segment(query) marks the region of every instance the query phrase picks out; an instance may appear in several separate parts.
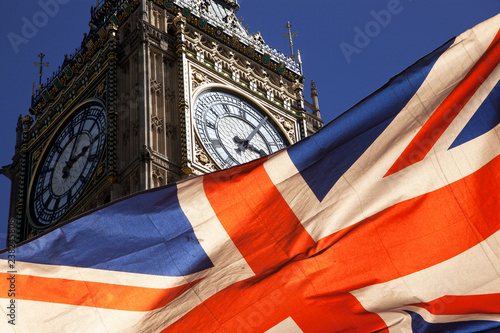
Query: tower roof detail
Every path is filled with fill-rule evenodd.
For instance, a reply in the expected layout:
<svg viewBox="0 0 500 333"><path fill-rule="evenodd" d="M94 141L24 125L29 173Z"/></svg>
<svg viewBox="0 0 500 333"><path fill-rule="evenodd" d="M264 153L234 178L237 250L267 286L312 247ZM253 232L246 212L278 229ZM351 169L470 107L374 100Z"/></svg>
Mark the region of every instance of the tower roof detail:
<svg viewBox="0 0 500 333"><path fill-rule="evenodd" d="M300 68L293 58L287 56L266 44L260 34L250 34L237 18L235 14L239 7L237 0L174 0L173 3L182 8L188 9L192 15L206 19L208 23L215 27L223 30L227 34L232 37L237 37L243 45L252 46L256 51L262 54L268 54L272 60L278 63L283 63L287 69L300 76Z"/></svg>

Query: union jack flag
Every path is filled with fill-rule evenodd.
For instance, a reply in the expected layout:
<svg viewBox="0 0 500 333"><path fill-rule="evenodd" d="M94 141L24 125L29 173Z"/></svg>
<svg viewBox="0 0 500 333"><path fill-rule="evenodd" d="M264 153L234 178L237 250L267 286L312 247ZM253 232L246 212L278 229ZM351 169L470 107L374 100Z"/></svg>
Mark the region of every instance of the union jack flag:
<svg viewBox="0 0 500 333"><path fill-rule="evenodd" d="M313 136L270 157L233 168L142 193L114 203L65 224L16 248L16 273L8 273L8 251L0 252L3 268L0 279L1 332L378 332L471 332L500 330L500 51L500 14L459 36L422 59ZM15 283L16 323L8 324L11 300L6 291Z"/></svg>

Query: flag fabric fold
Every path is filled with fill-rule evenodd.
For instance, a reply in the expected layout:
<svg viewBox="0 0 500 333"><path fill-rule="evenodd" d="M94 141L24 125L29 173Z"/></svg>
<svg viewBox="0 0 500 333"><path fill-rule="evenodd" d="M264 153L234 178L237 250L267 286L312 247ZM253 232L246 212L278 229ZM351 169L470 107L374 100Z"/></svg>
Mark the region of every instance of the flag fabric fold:
<svg viewBox="0 0 500 333"><path fill-rule="evenodd" d="M232 168L130 196L61 225L41 236L1 253L0 293L0 332L379 332L472 332L500 330L500 26L500 14L453 39L420 60L310 138L268 157Z"/></svg>

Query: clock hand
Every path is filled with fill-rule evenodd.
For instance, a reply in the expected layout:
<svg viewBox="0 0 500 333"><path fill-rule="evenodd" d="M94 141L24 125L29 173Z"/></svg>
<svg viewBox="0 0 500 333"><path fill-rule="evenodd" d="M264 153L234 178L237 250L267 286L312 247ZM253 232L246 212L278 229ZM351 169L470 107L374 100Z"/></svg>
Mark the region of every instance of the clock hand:
<svg viewBox="0 0 500 333"><path fill-rule="evenodd" d="M245 141L237 136L236 135L233 139L236 143L241 143Z"/></svg>
<svg viewBox="0 0 500 333"><path fill-rule="evenodd" d="M266 156L267 154L264 150L260 149L259 149L256 147L250 144L248 145L248 149L249 149L257 153L262 157Z"/></svg>
<svg viewBox="0 0 500 333"><path fill-rule="evenodd" d="M68 177L69 173L70 170L74 163L81 157L85 155L90 146L89 145L83 147L81 152L76 156L72 157L67 161L65 166L63 167L62 174L62 178L64 179Z"/></svg>
<svg viewBox="0 0 500 333"><path fill-rule="evenodd" d="M75 144L73 145L71 153L70 158L67 162L66 160L66 166L63 168L62 173L62 178L65 179L69 175L69 171L74 163L82 156L84 155L91 145L92 145L99 139L100 135L100 134L94 137L90 143L90 144L82 148L82 150L77 156L73 156L76 147L79 142L80 136L75 140Z"/></svg>
<svg viewBox="0 0 500 333"><path fill-rule="evenodd" d="M266 115L257 126L249 135L245 141L247 142L247 144L252 140L255 135L264 124L267 120L268 117Z"/></svg>
<svg viewBox="0 0 500 333"><path fill-rule="evenodd" d="M85 155L90 146L91 145L88 145L83 147L81 153L80 151L79 155L76 156L74 161L75 163L77 159L78 160L81 157Z"/></svg>
<svg viewBox="0 0 500 333"><path fill-rule="evenodd" d="M78 145L80 137L80 135L77 135L76 139L75 137L75 141L71 150L70 155L70 159L72 159L74 155L76 148Z"/></svg>
<svg viewBox="0 0 500 333"><path fill-rule="evenodd" d="M91 146L95 141L97 141L98 140L101 134L100 133L94 137L90 143Z"/></svg>
<svg viewBox="0 0 500 333"><path fill-rule="evenodd" d="M235 136L233 139L238 145L239 150L242 151L246 149L248 147L249 143L264 124L267 120L268 116L265 116L254 129L248 136L246 139L240 139L239 137Z"/></svg>
<svg viewBox="0 0 500 333"><path fill-rule="evenodd" d="M238 148L237 146L236 151L240 156L242 152L243 151L239 148L239 144L240 144L244 141L241 139L237 136L236 135L233 139L234 142L238 144Z"/></svg>
<svg viewBox="0 0 500 333"><path fill-rule="evenodd" d="M68 164L68 162L66 162L66 166L63 167L62 172L62 178L65 179L68 177L70 168L71 168L71 165Z"/></svg>

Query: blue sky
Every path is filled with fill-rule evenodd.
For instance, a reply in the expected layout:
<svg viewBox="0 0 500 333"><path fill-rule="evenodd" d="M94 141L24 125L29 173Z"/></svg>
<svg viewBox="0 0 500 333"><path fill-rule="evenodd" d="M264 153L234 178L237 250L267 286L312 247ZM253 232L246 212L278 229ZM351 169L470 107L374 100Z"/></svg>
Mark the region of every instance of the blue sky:
<svg viewBox="0 0 500 333"><path fill-rule="evenodd" d="M240 8L237 14L249 28L250 33L260 31L267 44L286 54L290 54L288 40L281 35L288 30L284 27L289 20L293 26L292 31L298 33L294 40L294 49L301 52L306 80L305 98L310 100L310 80L315 80L318 90L321 113L325 121L329 122L378 88L407 67L451 38L500 12L500 1L496 0L250 0L239 0ZM28 113L32 86L32 82L38 82L38 72L33 63L38 61L37 55L42 51L46 54L44 61L49 62L49 67L44 68L44 79L53 73L62 63L65 54L70 54L79 46L85 32L89 30L90 7L95 4L95 0L24 0L4 2L0 17L0 65L2 76L0 96L3 103L0 126L0 166L10 164L14 152L17 117ZM4 247L10 196L10 181L4 176L0 176L0 248ZM26 25L35 23L34 29L29 30ZM22 37L22 42L15 39L14 35Z"/></svg>

